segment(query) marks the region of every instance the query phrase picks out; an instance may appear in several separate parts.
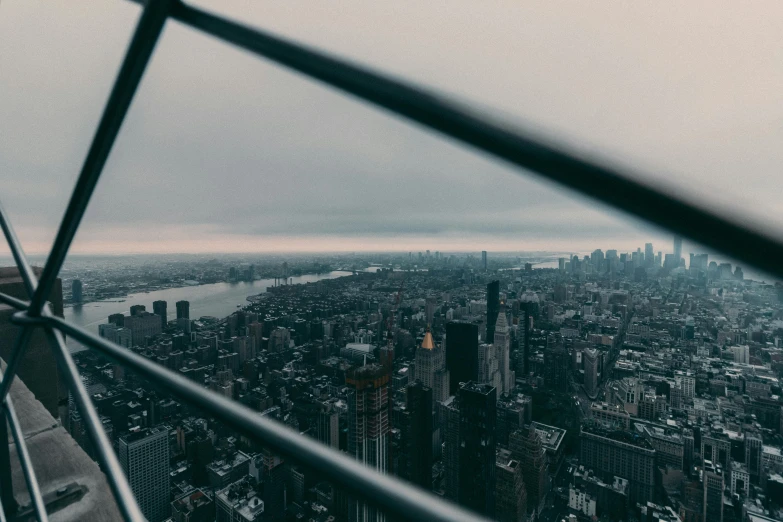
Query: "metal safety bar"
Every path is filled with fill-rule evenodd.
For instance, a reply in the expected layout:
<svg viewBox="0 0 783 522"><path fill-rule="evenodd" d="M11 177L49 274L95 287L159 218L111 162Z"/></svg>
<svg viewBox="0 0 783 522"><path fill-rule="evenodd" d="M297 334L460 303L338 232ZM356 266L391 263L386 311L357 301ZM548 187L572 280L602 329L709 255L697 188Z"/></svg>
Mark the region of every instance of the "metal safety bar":
<svg viewBox="0 0 783 522"><path fill-rule="evenodd" d="M783 242L771 235L707 210L695 203L638 180L625 169L611 167L547 142L538 136L497 123L476 110L428 90L307 47L187 5L178 0L132 0L145 5L97 129L48 258L38 282L1 205L0 225L8 242L31 302L0 293L0 301L19 310L12 320L22 326L0 385L0 407L9 421L39 522L47 519L40 492L8 391L33 328L43 328L85 423L124 520L144 520L62 336L71 335L85 345L128 367L191 405L200 407L232 428L267 445L272 450L323 473L324 477L351 493L402 519L450 520L482 520L475 515L388 476L384 476L241 405L205 389L178 374L53 315L46 303L165 23L168 17L328 84L488 154L715 249L783 279L783 267L776 262L783 254ZM0 522L4 522L6 513L0 505ZM0 499L11 510L4 495Z"/></svg>

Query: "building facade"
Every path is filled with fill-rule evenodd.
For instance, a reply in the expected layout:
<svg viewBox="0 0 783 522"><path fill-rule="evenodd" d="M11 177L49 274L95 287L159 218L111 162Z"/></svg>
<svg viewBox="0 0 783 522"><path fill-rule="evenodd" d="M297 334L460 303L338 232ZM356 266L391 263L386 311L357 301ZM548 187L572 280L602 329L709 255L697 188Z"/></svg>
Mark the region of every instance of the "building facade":
<svg viewBox="0 0 783 522"><path fill-rule="evenodd" d="M161 522L169 516L170 501L169 496L169 453L168 430L165 426L154 428L138 430L127 435L120 437L118 445L118 458L141 509L146 518L151 522Z"/></svg>

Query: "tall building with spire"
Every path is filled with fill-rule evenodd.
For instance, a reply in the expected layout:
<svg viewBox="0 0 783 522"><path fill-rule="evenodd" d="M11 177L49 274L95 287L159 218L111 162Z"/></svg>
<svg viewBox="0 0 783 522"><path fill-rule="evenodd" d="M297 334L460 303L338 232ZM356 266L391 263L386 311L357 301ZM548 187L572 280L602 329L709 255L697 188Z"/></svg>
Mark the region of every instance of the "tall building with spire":
<svg viewBox="0 0 783 522"><path fill-rule="evenodd" d="M515 377L510 365L510 336L505 309L502 305L495 324L494 342L495 354L498 360L498 365L501 385L498 389L499 395L508 395L515 385Z"/></svg>
<svg viewBox="0 0 783 522"><path fill-rule="evenodd" d="M416 351L415 358L415 365L414 380L420 382L433 390L433 403L445 401L449 396L449 374L446 368L446 358L445 353L441 345L436 345L432 335L428 327L421 345Z"/></svg>
<svg viewBox="0 0 783 522"><path fill-rule="evenodd" d="M495 388L499 391L502 391L502 382L500 370L500 366L496 348L494 344L490 344L482 343L478 349L478 383L487 384Z"/></svg>
<svg viewBox="0 0 783 522"><path fill-rule="evenodd" d="M389 386L390 374L383 366L376 364L369 364L352 369L346 378L346 383L349 389L347 396L348 400L348 454L364 465L384 474L388 472L390 456L390 433ZM349 521L354 522L372 522L385 520L385 516L378 508L352 497L349 502Z"/></svg>

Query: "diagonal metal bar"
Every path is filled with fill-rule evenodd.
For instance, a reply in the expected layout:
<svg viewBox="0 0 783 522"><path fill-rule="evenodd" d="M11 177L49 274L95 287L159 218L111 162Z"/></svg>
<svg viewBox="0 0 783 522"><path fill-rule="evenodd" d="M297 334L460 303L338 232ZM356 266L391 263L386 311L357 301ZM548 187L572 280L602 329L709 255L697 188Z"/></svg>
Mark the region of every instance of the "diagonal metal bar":
<svg viewBox="0 0 783 522"><path fill-rule="evenodd" d="M36 276L29 263L18 238L11 224L4 207L0 204L0 225L8 243L27 293L30 298L34 295L37 284ZM19 329L11 354L9 358L4 376L0 372L0 407L5 399L15 376L18 365L22 359L28 342L32 334L32 326L24 326ZM3 301L15 306L21 303L14 303L10 297L3 295Z"/></svg>
<svg viewBox="0 0 783 522"><path fill-rule="evenodd" d="M682 235L783 279L783 266L777 261L783 257L783 242L769 233L743 223L742 219L721 216L663 188L637 181L624 169L612 167L609 163L593 160L559 145L549 143L534 133L527 133L493 121L475 109L456 102L435 92L350 62L221 17L179 2L171 11L171 17L185 24L302 73L482 151L602 202ZM144 0L132 0L142 4Z"/></svg>
<svg viewBox="0 0 783 522"><path fill-rule="evenodd" d="M1 302L19 310L26 310L30 304L24 301L8 295L0 292L0 302Z"/></svg>
<svg viewBox="0 0 783 522"><path fill-rule="evenodd" d="M34 509L38 522L47 522L48 518L45 505L27 447L19 420L16 414L11 397L8 397L0 410L4 407L6 411L8 423L17 449L17 453ZM6 422L3 418L0 422ZM7 441L1 441L5 444Z"/></svg>
<svg viewBox="0 0 783 522"><path fill-rule="evenodd" d="M61 333L47 329L53 352L73 394L79 411L84 418L88 434L96 448L99 462L106 475L119 509L126 521L140 521L144 519L129 484L123 473L113 449L93 405L83 385ZM24 254L14 231L4 211L0 210L3 231L14 254L15 259L26 285L34 290L39 286L37 279ZM22 325L17 343L0 384L0 393L6 394L10 388L13 375L10 371L12 361L18 361L26 344L26 340L21 340L27 331L27 337L35 326L35 317L30 317L25 314L26 321ZM48 305L44 300L41 310L45 316L52 315ZM9 304L25 304L20 302L15 303L12 297ZM31 488L30 493L32 498L34 492Z"/></svg>
<svg viewBox="0 0 783 522"><path fill-rule="evenodd" d="M188 403L205 410L228 426L267 445L276 452L295 461L300 462L317 471L350 493L406 520L451 521L481 521L481 517L390 477L379 473L344 455L293 431L271 419L260 417L258 413L236 402L216 394L198 385L179 374L89 332L58 317L45 316L48 325L97 350Z"/></svg>
<svg viewBox="0 0 783 522"><path fill-rule="evenodd" d="M108 157L161 32L171 7L177 0L151 0L146 6L140 18L97 129L48 258L42 273L39 286L31 300L30 315L39 315L52 288L66 256Z"/></svg>
<svg viewBox="0 0 783 522"><path fill-rule="evenodd" d="M32 298L35 291L35 282L36 278L34 273L26 258L20 242L13 228L10 224L7 213L0 201L0 225L6 238L13 257L17 266L24 285L29 298Z"/></svg>
<svg viewBox="0 0 783 522"><path fill-rule="evenodd" d="M88 434L95 447L99 463L106 476L124 520L129 521L141 521L145 520L130 486L115 454L110 441L106 435L99 417L82 382L72 358L66 347L64 338L59 331L46 328L54 354L57 358L59 366L66 379L80 413L84 420Z"/></svg>

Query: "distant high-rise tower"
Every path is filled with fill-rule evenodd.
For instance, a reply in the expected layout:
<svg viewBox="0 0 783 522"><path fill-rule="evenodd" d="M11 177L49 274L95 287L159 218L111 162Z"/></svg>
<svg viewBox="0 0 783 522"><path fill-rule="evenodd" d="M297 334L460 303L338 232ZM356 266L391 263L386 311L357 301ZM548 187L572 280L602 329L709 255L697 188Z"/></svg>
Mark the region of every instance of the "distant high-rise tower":
<svg viewBox="0 0 783 522"><path fill-rule="evenodd" d="M494 343L495 351L498 361L501 383L502 388L498 390L499 394L508 395L515 386L515 382L514 373L511 368L510 363L510 335L505 310L502 308L497 318L494 335L495 339Z"/></svg>
<svg viewBox="0 0 783 522"><path fill-rule="evenodd" d="M449 373L450 389L455 393L459 388L459 384L470 381L476 381L478 377L478 340L479 334L477 325L465 322L449 322L446 326L446 367Z"/></svg>
<svg viewBox="0 0 783 522"><path fill-rule="evenodd" d="M389 387L390 373L380 364L369 364L351 370L346 379L348 387L348 453L364 465L384 474L388 472L390 443L389 428L390 419L389 404ZM349 504L349 521L354 522L370 522L386 520L384 514L376 507L351 497Z"/></svg>
<svg viewBox="0 0 783 522"><path fill-rule="evenodd" d="M482 251L482 264L483 270L487 271L487 251Z"/></svg>
<svg viewBox="0 0 783 522"><path fill-rule="evenodd" d="M190 303L187 301L184 300L176 302L177 319L190 319L189 308Z"/></svg>
<svg viewBox="0 0 783 522"><path fill-rule="evenodd" d="M169 449L168 430L163 427L145 429L120 437L118 445L118 457L121 465L141 509L146 518L151 522L161 522L169 517L169 497L170 493L169 472Z"/></svg>
<svg viewBox="0 0 783 522"><path fill-rule="evenodd" d="M167 325L167 302L164 300L153 301L153 313L161 317L161 325L162 329L165 329Z"/></svg>
<svg viewBox="0 0 783 522"><path fill-rule="evenodd" d="M486 337L486 341L489 345L494 342L494 335L495 325L500 308L499 287L500 284L498 280L490 282L487 286L487 314Z"/></svg>
<svg viewBox="0 0 783 522"><path fill-rule="evenodd" d="M655 255L652 243L645 243L645 257L644 261L646 266L653 266L655 261Z"/></svg>
<svg viewBox="0 0 783 522"><path fill-rule="evenodd" d="M674 241L673 249L674 259L674 268L679 267L682 259L682 238L678 236L675 236Z"/></svg>
<svg viewBox="0 0 783 522"><path fill-rule="evenodd" d="M83 299L83 286L82 281L78 279L74 279L72 282L72 302L77 304L82 303Z"/></svg>
<svg viewBox="0 0 783 522"><path fill-rule="evenodd" d="M589 398L594 399L596 398L598 391L598 351L592 348L588 348L583 351L584 371L584 388Z"/></svg>
<svg viewBox="0 0 783 522"><path fill-rule="evenodd" d="M488 385L469 382L461 387L459 393L459 448L458 452L459 470L459 485L458 492L460 504L490 518L494 516L495 504L496 442L495 436L497 394L495 388Z"/></svg>

